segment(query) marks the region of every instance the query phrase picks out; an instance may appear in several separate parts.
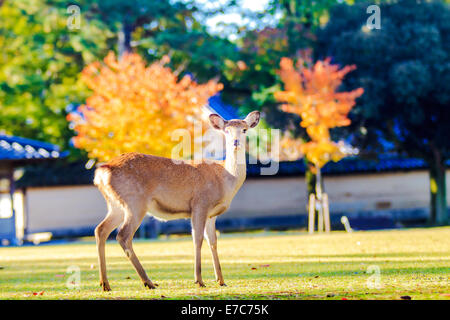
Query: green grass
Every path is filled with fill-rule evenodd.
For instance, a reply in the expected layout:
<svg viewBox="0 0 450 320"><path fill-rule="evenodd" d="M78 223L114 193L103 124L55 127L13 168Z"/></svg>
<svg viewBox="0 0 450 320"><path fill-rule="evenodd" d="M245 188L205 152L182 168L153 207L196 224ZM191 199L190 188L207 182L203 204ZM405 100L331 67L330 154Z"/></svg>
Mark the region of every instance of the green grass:
<svg viewBox="0 0 450 320"><path fill-rule="evenodd" d="M191 238L187 237L153 241L136 241L134 247L150 278L160 286L155 290L145 289L132 266L117 243L113 241L108 242L106 250L109 280L113 291L104 293L99 290L96 249L93 242L79 242L75 244L0 248L0 299L340 299L399 299L403 296L409 296L413 299L450 299L450 227L440 228L416 229L396 231L357 232L351 234L340 232L312 236L298 232L222 235L219 240L219 251L227 287L219 287L213 280L213 270L209 250L205 242L203 249L203 276L207 288L196 288L193 279L193 251ZM71 275L66 273L68 266L78 266L81 271L81 284L79 289L68 289L66 283ZM380 270L379 287L369 286L374 283L375 273L367 273L372 268ZM43 295L32 295L41 291Z"/></svg>

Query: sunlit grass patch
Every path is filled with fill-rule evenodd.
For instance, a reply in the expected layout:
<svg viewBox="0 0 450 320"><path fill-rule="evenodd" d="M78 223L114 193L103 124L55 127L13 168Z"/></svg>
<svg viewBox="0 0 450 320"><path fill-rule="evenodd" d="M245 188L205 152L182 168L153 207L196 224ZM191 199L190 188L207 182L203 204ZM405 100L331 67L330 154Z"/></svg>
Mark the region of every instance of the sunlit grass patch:
<svg viewBox="0 0 450 320"><path fill-rule="evenodd" d="M132 266L117 243L113 241L108 242L106 252L109 279L113 292L102 293L99 289L96 248L93 242L58 245L31 246L12 248L0 248L0 299L7 299L398 299L402 296L409 296L413 299L450 299L450 227L438 228L347 233L337 232L312 236L298 232L222 235L219 241L219 252L227 287L220 287L214 281L214 274L209 250L205 242L203 253L203 275L207 288L197 288L193 282L193 254L192 241L189 237L152 241L136 241L134 247L150 278L160 286L155 290L145 289ZM75 274L66 272L70 266L80 269L80 288L70 289Z"/></svg>

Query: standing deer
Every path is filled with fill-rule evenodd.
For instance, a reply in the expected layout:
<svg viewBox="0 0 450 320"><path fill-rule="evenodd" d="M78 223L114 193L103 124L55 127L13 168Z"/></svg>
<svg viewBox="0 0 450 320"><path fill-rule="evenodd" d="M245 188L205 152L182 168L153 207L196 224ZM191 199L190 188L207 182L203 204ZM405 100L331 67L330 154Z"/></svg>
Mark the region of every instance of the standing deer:
<svg viewBox="0 0 450 320"><path fill-rule="evenodd" d="M217 240L215 222L217 216L225 212L246 178L246 162L245 155L246 133L249 128L253 128L259 123L260 115L259 111L253 111L243 120L223 120L217 113L209 116L210 124L225 135L226 143L226 161L210 161L198 163L184 161L175 163L172 159L136 153L124 154L99 167L95 173L94 183L99 189L107 202L108 212L104 220L96 227L95 232L99 261L100 284L105 292L111 290L106 273L105 243L111 232L122 224L117 236L118 241L146 287L154 290L155 286L148 277L132 247L132 239L147 212L156 218L163 220L190 218L195 252L195 283L201 287L205 286L201 274L201 248L205 235L211 250L216 280L221 286L225 286L217 251Z"/></svg>

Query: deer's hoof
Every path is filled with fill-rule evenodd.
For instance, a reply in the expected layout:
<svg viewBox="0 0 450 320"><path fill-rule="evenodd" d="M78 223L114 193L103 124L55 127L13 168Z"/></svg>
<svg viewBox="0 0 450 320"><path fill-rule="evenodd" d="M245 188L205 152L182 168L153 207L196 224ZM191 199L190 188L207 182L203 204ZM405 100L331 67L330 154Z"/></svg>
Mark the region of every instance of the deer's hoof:
<svg viewBox="0 0 450 320"><path fill-rule="evenodd" d="M203 281L196 281L195 284L197 284L198 287L206 287L206 286Z"/></svg>
<svg viewBox="0 0 450 320"><path fill-rule="evenodd" d="M224 281L222 278L222 280L218 279L216 279L216 282L221 286L227 286Z"/></svg>
<svg viewBox="0 0 450 320"><path fill-rule="evenodd" d="M157 286L159 285L155 283L154 285L152 282L146 282L145 284L144 282L144 287L148 287L150 289L156 289L156 285Z"/></svg>
<svg viewBox="0 0 450 320"><path fill-rule="evenodd" d="M101 281L100 283L100 287L101 286L103 291L106 292L111 291L111 288L108 282L105 282Z"/></svg>

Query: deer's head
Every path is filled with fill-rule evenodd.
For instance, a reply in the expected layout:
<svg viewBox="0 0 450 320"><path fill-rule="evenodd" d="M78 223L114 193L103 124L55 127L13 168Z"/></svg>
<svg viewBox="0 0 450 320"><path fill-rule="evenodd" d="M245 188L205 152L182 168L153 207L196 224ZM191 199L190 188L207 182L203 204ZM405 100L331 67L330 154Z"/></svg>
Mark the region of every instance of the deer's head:
<svg viewBox="0 0 450 320"><path fill-rule="evenodd" d="M214 128L224 133L226 141L226 145L227 149L232 149L237 150L245 146L246 140L246 135L248 130L255 127L259 123L260 117L260 111L253 111L247 115L247 117L243 120L238 119L234 119L226 121L217 114L211 114L209 117L210 122L213 127Z"/></svg>

